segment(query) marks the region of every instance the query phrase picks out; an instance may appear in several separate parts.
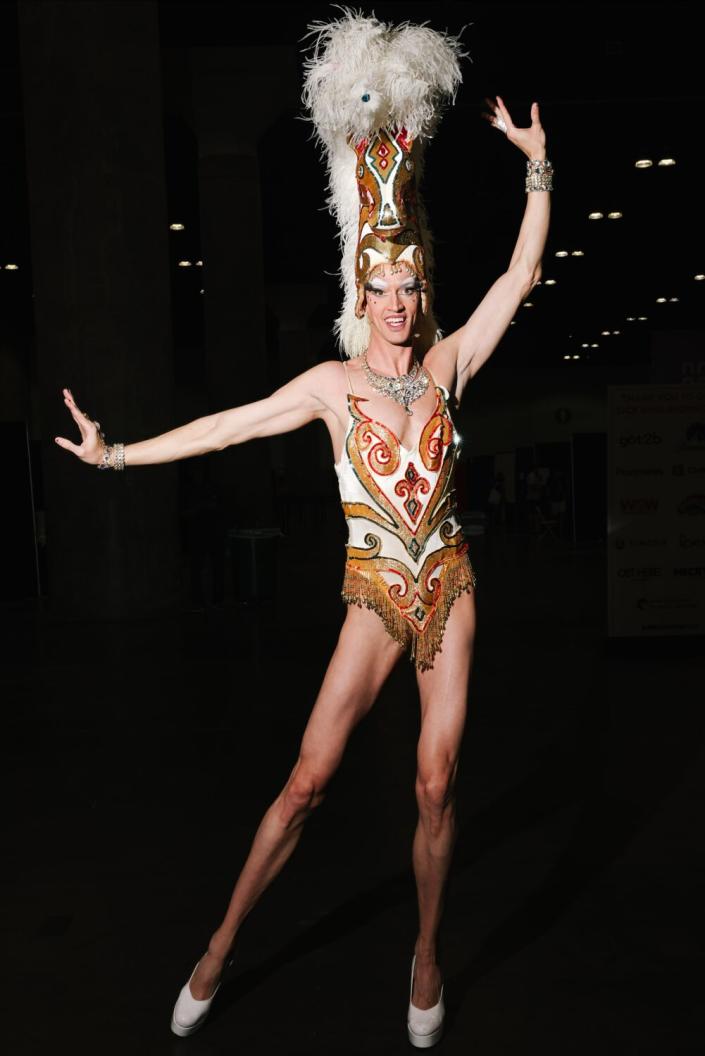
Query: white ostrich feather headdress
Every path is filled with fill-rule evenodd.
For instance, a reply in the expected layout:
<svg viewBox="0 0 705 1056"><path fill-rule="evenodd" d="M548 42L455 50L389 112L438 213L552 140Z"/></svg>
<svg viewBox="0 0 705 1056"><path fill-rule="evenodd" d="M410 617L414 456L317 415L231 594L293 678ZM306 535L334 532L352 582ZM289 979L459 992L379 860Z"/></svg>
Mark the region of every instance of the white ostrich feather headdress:
<svg viewBox="0 0 705 1056"><path fill-rule="evenodd" d="M305 63L303 101L324 154L328 178L327 204L339 226L342 255L341 282L344 292L343 308L335 323L335 335L342 351L349 357L359 356L369 346L369 325L364 312L364 282L374 268L384 263L404 263L420 278L422 293L421 343L424 351L441 336L433 315L431 277L433 266L433 246L424 206L418 194L425 144L432 138L446 104L453 102L461 80L459 60L465 56L458 37L406 22L396 26L343 7L343 19L310 24L307 36L316 35Z"/></svg>

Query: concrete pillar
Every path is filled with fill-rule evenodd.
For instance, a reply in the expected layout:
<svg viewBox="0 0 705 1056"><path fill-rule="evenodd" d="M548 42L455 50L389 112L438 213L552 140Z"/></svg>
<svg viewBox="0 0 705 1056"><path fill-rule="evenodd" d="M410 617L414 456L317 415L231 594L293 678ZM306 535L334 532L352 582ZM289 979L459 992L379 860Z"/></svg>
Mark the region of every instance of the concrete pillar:
<svg viewBox="0 0 705 1056"><path fill-rule="evenodd" d="M175 465L134 467L121 473L90 468L54 443L54 436L80 437L60 395L63 385L71 388L79 406L101 422L108 440L137 441L175 427L173 396L168 242L157 3L40 1L20 0L18 14L25 124L36 337L36 367L46 512L50 606L58 613L95 618L148 613L172 605L180 588Z"/></svg>
<svg viewBox="0 0 705 1056"><path fill-rule="evenodd" d="M192 120L199 139L199 189L204 281L207 384L211 411L243 405L269 395L264 288L264 256L258 139L284 108L299 105L298 72L293 49L279 47L191 48L192 98ZM219 478L235 518L241 527L262 527L274 523L270 442L259 440L226 449L217 459Z"/></svg>

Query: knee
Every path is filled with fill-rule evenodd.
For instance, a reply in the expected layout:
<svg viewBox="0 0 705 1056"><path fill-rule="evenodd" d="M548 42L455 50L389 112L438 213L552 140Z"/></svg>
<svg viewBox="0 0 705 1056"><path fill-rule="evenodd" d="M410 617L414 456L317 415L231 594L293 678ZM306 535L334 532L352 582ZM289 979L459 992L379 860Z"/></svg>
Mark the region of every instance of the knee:
<svg viewBox="0 0 705 1056"><path fill-rule="evenodd" d="M416 780L416 796L420 814L433 829L441 825L445 814L453 806L455 797L455 778L457 770L457 764L446 763L437 765L425 771L419 770Z"/></svg>
<svg viewBox="0 0 705 1056"><path fill-rule="evenodd" d="M283 822L287 826L296 821L303 820L317 806L322 802L325 794L324 787L324 781L320 778L308 767L299 762L295 768L280 796L280 811Z"/></svg>

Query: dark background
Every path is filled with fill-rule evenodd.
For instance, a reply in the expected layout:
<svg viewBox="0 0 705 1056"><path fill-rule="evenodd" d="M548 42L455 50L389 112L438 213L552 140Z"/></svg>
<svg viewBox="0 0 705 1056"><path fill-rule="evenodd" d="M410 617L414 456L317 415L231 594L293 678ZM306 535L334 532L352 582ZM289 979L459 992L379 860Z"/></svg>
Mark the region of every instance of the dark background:
<svg viewBox="0 0 705 1056"><path fill-rule="evenodd" d="M328 438L317 424L290 436L172 465L97 475L52 443L74 433L59 390L66 384L114 440L137 441L221 408L259 398L313 363L337 356L330 332L339 308L337 231L324 206L325 173L299 101L306 25L338 14L332 5L19 2L0 6L0 248L0 433L3 456L2 688L6 777L3 1022L12 1052L171 1052L170 1007L220 919L259 820L288 775L345 612L338 598L345 535ZM703 361L703 216L701 183L702 47L694 5L362 4L382 20L423 22L464 35L463 84L428 151L424 194L435 238L437 315L445 333L461 325L509 261L524 211L524 157L481 117L485 96L501 95L518 125L538 100L556 180L542 280L468 391L457 420L465 442L458 491L478 579L478 634L458 789L460 831L443 923L448 1052L658 1054L703 1051L702 638L615 642L606 633L605 435L607 385L689 380L686 365ZM195 1052L389 1053L408 1049L404 1021L416 921L411 856L418 705L412 670L404 660L351 740L325 804L309 821L298 852L243 926L235 970L203 1032L185 1044ZM577 503L550 531L521 504L525 475L534 463L568 471L573 449ZM516 496L498 533L492 530L486 502L499 453L516 456ZM676 166L635 170L640 157L675 157ZM621 220L587 220L596 211L622 210Z"/></svg>

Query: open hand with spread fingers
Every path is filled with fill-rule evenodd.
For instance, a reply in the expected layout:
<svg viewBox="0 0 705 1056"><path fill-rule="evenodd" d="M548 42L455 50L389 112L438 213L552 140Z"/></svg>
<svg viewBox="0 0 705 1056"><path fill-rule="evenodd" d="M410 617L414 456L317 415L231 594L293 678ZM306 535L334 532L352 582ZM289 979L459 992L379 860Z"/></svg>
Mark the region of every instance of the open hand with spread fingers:
<svg viewBox="0 0 705 1056"><path fill-rule="evenodd" d="M546 135L540 121L538 102L533 102L531 108L531 126L524 128L515 126L508 110L498 95L495 102L485 96L485 100L492 113L483 112L481 116L506 135L507 139L519 147L530 160L546 159Z"/></svg>
<svg viewBox="0 0 705 1056"><path fill-rule="evenodd" d="M64 401L79 429L81 436L81 444L78 445L63 437L56 437L55 442L63 448L73 453L83 461L91 465L97 466L101 461L105 447L105 440L100 428L100 422L93 420L77 407L70 389L63 388Z"/></svg>

